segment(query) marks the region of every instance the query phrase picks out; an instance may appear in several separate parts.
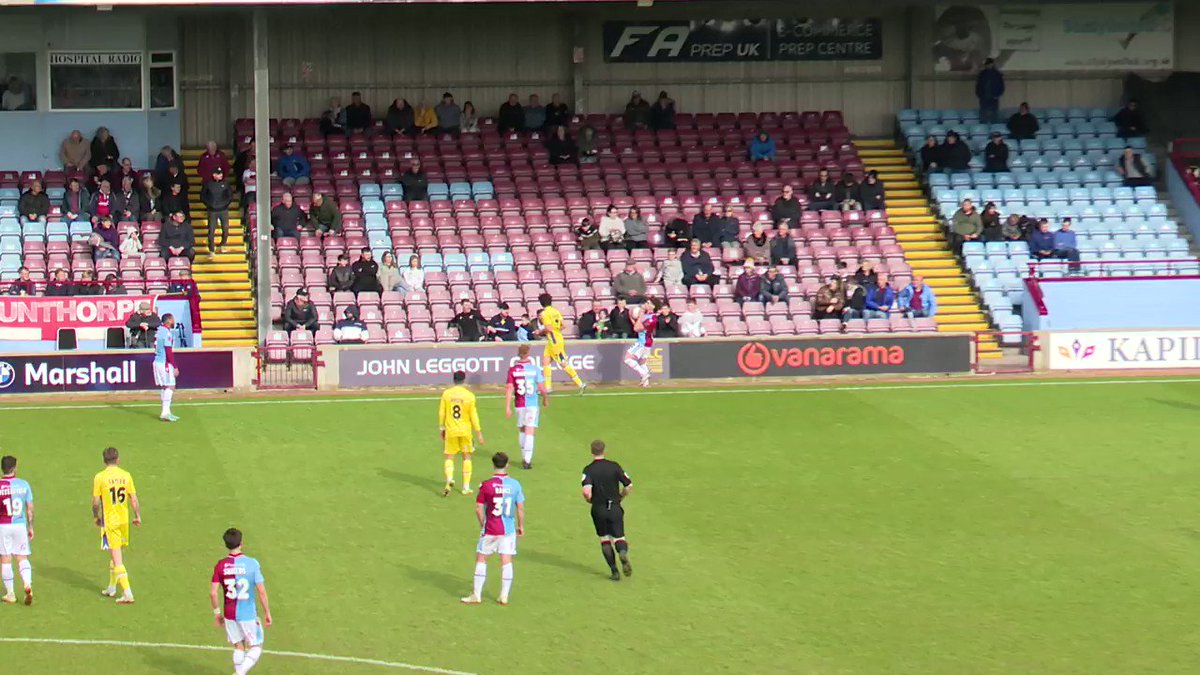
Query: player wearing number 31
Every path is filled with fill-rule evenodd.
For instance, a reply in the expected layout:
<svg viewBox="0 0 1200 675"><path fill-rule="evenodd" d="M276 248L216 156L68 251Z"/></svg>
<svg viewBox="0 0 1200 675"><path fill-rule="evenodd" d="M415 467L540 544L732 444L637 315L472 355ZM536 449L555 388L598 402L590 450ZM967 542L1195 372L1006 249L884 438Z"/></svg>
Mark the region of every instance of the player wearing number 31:
<svg viewBox="0 0 1200 675"><path fill-rule="evenodd" d="M92 512L95 523L100 529L102 550L108 550L111 556L109 582L102 594L108 597L115 597L118 585L123 592L116 604L133 604L134 600L126 568L123 561L123 551L129 544L129 509L133 510L132 525L141 525L140 508L133 479L128 472L118 467L119 453L115 447L109 447L102 452L105 468L94 477L93 486Z"/></svg>
<svg viewBox="0 0 1200 675"><path fill-rule="evenodd" d="M447 496L454 486L453 475L455 454L461 454L463 479L462 494L467 495L471 494L470 484L472 471L472 431L476 434L479 444L483 446L484 440L477 411L475 395L463 385L467 374L461 370L453 374L453 385L442 393L439 409L439 422L440 434L444 444L444 465L445 485L441 496Z"/></svg>
<svg viewBox="0 0 1200 675"><path fill-rule="evenodd" d="M499 604L507 606L513 578L512 558L516 555L517 538L524 535L525 512L524 507L525 498L520 483L507 475L508 456L501 451L491 457L496 474L481 484L476 503L476 514L481 527L481 532L478 544L472 594L460 600L465 604L479 604L487 573L487 561L490 556L499 553L502 562L501 591L498 597Z"/></svg>

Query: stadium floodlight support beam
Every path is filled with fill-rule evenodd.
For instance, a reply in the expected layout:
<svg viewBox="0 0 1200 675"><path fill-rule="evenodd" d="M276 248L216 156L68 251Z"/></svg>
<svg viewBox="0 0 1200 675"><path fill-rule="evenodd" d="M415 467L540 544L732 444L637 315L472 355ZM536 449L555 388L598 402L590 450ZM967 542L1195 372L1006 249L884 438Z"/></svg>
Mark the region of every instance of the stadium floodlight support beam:
<svg viewBox="0 0 1200 675"><path fill-rule="evenodd" d="M272 244L270 221L271 200L270 179L271 174L270 161L270 134L268 23L265 9L257 6L252 13L254 87L253 94L253 106L255 134L254 146L255 150L256 193L255 208L257 224L255 247L255 303L257 322L257 339L260 346L264 345L271 328L271 258Z"/></svg>

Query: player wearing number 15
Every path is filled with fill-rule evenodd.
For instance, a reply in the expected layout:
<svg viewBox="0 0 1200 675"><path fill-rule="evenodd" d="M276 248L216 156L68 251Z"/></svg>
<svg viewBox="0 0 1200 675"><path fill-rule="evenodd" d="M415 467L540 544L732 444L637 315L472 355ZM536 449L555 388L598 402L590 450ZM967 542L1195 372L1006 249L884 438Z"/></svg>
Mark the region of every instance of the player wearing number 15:
<svg viewBox="0 0 1200 675"><path fill-rule="evenodd" d="M261 656L264 639L263 626L271 626L272 620L267 593L260 563L254 558L245 556L242 551L243 536L240 530L231 527L222 536L229 553L216 564L211 581L210 598L217 627L225 630L229 642L234 646L233 659L236 675L245 675L255 666ZM251 588L262 605L263 619L259 621L256 601Z"/></svg>
<svg viewBox="0 0 1200 675"><path fill-rule="evenodd" d="M440 434L444 444L444 466L445 484L442 495L447 496L453 487L454 456L461 454L463 479L462 494L467 495L471 494L470 483L472 471L472 431L476 435L480 446L485 442L479 421L475 395L463 385L467 374L461 370L453 374L454 385L442 393L439 409L439 422Z"/></svg>
<svg viewBox="0 0 1200 675"><path fill-rule="evenodd" d="M116 604L133 604L134 600L127 571L123 561L123 551L129 544L129 509L133 511L132 524L141 525L140 508L133 479L128 472L118 467L119 453L115 447L109 447L102 452L105 468L94 477L93 486L92 512L96 525L100 527L102 549L110 552L109 584L101 593L108 597L115 597L118 585L122 591L122 596L116 600Z"/></svg>
<svg viewBox="0 0 1200 675"><path fill-rule="evenodd" d="M523 490L519 482L507 475L508 456L503 451L492 456L495 475L481 484L476 502L476 515L482 529L478 544L472 594L460 600L465 604L479 604L486 579L488 556L499 553L502 565L502 583L498 601L502 605L507 605L513 579L512 557L516 555L517 537L523 535L525 515Z"/></svg>

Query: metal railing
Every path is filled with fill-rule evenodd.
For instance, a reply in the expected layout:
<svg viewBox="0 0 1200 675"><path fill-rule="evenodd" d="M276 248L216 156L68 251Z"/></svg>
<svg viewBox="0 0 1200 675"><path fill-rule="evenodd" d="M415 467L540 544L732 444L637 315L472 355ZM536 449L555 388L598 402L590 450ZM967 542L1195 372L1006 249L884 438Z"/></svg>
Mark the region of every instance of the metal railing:
<svg viewBox="0 0 1200 675"><path fill-rule="evenodd" d="M252 383L260 390L301 390L318 388L320 368L326 364L320 360L321 352L314 346L267 346L255 348L256 375Z"/></svg>
<svg viewBox="0 0 1200 675"><path fill-rule="evenodd" d="M1035 370L1036 354L1041 349L1036 333L1025 331L977 331L973 337L973 361L972 366L975 373L984 374L1029 373ZM983 358L982 353L993 344L997 344L1003 349L1015 349L1018 353L1013 356L1002 355L998 358Z"/></svg>

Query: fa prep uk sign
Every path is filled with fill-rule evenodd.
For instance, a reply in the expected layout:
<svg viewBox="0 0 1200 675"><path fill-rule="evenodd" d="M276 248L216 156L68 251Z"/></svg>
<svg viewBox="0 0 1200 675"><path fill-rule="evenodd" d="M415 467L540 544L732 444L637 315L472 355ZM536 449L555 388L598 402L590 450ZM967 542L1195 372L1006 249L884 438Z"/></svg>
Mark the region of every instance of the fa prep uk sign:
<svg viewBox="0 0 1200 675"><path fill-rule="evenodd" d="M668 21L608 21L603 27L605 61L614 63L677 62L816 61L823 60L877 60L882 58L882 22L876 18L859 19L829 18L824 19L802 18L798 19L768 19Z"/></svg>

